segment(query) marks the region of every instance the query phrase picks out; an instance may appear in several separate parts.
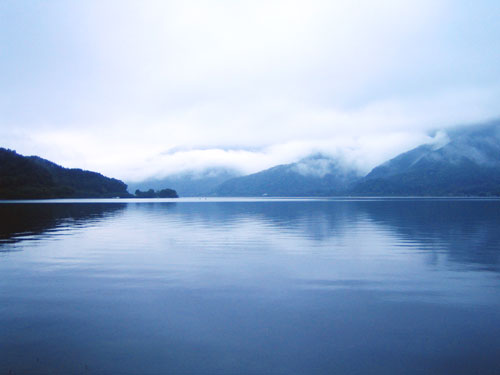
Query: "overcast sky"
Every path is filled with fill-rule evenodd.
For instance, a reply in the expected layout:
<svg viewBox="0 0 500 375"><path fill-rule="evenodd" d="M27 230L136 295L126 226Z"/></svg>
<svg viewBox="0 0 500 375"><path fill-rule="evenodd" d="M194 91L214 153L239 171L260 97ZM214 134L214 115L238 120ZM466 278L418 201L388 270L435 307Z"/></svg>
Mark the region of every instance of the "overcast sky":
<svg viewBox="0 0 500 375"><path fill-rule="evenodd" d="M315 151L335 155L365 171L385 160L430 139L428 132L458 124L479 122L500 117L500 0L491 0L295 1L291 0L211 1L116 0L48 1L0 0L0 145L25 154L36 154L68 167L82 167L129 181L209 166L225 166L251 173L277 164L295 161Z"/></svg>

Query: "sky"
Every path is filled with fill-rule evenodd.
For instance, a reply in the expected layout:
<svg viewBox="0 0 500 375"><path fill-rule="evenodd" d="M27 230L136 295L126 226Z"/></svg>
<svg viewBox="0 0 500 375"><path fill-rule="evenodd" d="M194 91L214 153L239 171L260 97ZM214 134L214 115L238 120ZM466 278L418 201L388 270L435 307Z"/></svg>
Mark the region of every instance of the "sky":
<svg viewBox="0 0 500 375"><path fill-rule="evenodd" d="M225 167L249 174L278 164L289 163L318 152L333 156L365 173L380 163L418 145L435 141L432 132L462 124L475 124L500 117L500 2L496 0L328 0L177 1L157 0L51 0L0 0L0 145L26 155L38 155L68 167L91 169L129 182L210 167Z"/></svg>

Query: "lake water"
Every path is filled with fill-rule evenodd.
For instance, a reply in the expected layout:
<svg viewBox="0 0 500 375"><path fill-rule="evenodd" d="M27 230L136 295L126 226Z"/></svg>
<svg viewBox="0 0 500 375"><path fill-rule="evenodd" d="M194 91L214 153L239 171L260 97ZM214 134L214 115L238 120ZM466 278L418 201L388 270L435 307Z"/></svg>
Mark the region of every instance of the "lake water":
<svg viewBox="0 0 500 375"><path fill-rule="evenodd" d="M0 204L0 374L500 374L500 200L399 199L331 200L229 199L211 200L63 201Z"/></svg>

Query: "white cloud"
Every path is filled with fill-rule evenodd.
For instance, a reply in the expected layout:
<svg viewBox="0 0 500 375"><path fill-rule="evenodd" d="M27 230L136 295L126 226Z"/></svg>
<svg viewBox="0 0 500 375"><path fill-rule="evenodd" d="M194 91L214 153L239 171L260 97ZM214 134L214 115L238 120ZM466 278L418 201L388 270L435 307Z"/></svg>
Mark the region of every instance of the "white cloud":
<svg viewBox="0 0 500 375"><path fill-rule="evenodd" d="M12 41L5 49L7 56L0 64L10 83L0 90L0 133L5 145L27 154L38 154L67 166L93 169L128 181L216 165L251 173L280 163L294 162L312 152L323 152L340 158L364 172L403 151L429 140L427 131L463 123L478 122L500 115L497 37L500 27L491 16L499 5L487 1L471 8L459 2L444 0L322 1L269 0L239 1L128 1L86 1L40 6L29 21L12 17L11 24L3 23ZM37 48L33 48L32 35L37 35Z"/></svg>

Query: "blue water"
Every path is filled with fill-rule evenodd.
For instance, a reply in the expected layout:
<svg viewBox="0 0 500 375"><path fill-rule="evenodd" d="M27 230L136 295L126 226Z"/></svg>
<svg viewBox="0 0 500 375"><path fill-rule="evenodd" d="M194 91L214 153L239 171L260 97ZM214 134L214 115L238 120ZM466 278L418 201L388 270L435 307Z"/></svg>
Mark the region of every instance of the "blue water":
<svg viewBox="0 0 500 375"><path fill-rule="evenodd" d="M0 374L500 374L500 200L405 199L341 200L232 199L192 200L105 201L59 201L28 203L0 203Z"/></svg>

